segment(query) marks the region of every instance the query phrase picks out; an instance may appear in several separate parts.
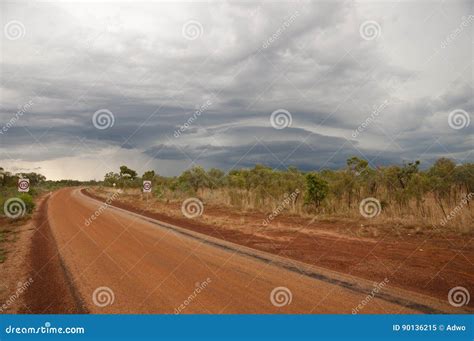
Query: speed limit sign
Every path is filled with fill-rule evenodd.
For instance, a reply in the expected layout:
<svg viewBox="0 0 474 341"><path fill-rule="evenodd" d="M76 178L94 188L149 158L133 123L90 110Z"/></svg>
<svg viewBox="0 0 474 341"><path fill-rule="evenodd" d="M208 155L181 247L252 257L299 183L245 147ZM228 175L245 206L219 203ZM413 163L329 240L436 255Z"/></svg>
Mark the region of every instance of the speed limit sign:
<svg viewBox="0 0 474 341"><path fill-rule="evenodd" d="M143 192L147 193L151 192L152 186L152 182L150 181L145 180L144 182L143 180Z"/></svg>
<svg viewBox="0 0 474 341"><path fill-rule="evenodd" d="M21 192L29 192L29 190L30 184L29 179L23 178L22 179L18 179L18 191Z"/></svg>

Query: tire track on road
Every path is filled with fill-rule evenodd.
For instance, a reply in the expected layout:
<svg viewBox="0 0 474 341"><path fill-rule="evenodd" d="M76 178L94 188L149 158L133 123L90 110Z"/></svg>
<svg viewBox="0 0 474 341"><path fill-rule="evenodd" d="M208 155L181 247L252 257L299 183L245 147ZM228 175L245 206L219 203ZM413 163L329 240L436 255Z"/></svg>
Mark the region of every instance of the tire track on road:
<svg viewBox="0 0 474 341"><path fill-rule="evenodd" d="M46 314L84 314L89 312L75 287L70 274L62 259L48 220L48 201L51 196L49 195L41 202L40 207L34 221L35 230L32 238L31 247L29 254L30 273L30 277L33 281L31 285L25 293L25 304L24 308L20 309L20 313Z"/></svg>

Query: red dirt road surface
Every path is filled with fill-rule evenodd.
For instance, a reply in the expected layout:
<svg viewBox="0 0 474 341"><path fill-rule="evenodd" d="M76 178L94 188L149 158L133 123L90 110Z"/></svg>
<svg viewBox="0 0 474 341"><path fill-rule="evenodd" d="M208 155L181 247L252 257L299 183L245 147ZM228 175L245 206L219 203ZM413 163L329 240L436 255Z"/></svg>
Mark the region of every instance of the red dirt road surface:
<svg viewBox="0 0 474 341"><path fill-rule="evenodd" d="M31 274L35 280L26 297L27 312L44 313L216 313L351 313L358 307L357 313L461 313L461 309L450 306L447 302L404 290L381 286L373 298L374 286L372 282L258 251L148 218L110 206L86 196L78 189L63 189L52 194L43 210L45 215L33 241Z"/></svg>

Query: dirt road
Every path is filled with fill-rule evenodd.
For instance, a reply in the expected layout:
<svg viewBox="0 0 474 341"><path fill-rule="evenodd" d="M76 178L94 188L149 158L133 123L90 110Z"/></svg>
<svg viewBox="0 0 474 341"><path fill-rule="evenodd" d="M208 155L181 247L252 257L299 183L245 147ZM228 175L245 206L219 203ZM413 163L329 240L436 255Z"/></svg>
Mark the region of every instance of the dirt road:
<svg viewBox="0 0 474 341"><path fill-rule="evenodd" d="M381 284L374 288L374 283L271 255L163 223L106 205L81 193L79 189L63 189L52 194L45 209L47 222L42 222L43 229L32 252L32 257L35 261L32 271L35 281L27 296L30 312L155 313L351 313L423 313L460 312L445 302L410 292L388 288ZM65 308L59 307L63 297Z"/></svg>

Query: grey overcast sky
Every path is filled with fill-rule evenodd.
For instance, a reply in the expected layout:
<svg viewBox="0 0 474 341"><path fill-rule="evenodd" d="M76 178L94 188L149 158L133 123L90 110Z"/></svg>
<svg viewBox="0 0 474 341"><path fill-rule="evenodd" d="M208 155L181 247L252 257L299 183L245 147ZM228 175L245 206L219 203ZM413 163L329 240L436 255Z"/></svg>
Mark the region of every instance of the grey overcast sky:
<svg viewBox="0 0 474 341"><path fill-rule="evenodd" d="M366 158L374 166L419 159L427 166L442 155L459 163L472 162L474 141L473 51L474 19L473 1L209 1L203 2L153 1L14 1L1 1L0 165L14 172L37 171L52 179L101 179L105 173L125 164L139 171L154 169L164 175L175 175L194 165L227 169L248 167L261 163L280 169L293 165L304 170L341 167L350 155Z"/></svg>

